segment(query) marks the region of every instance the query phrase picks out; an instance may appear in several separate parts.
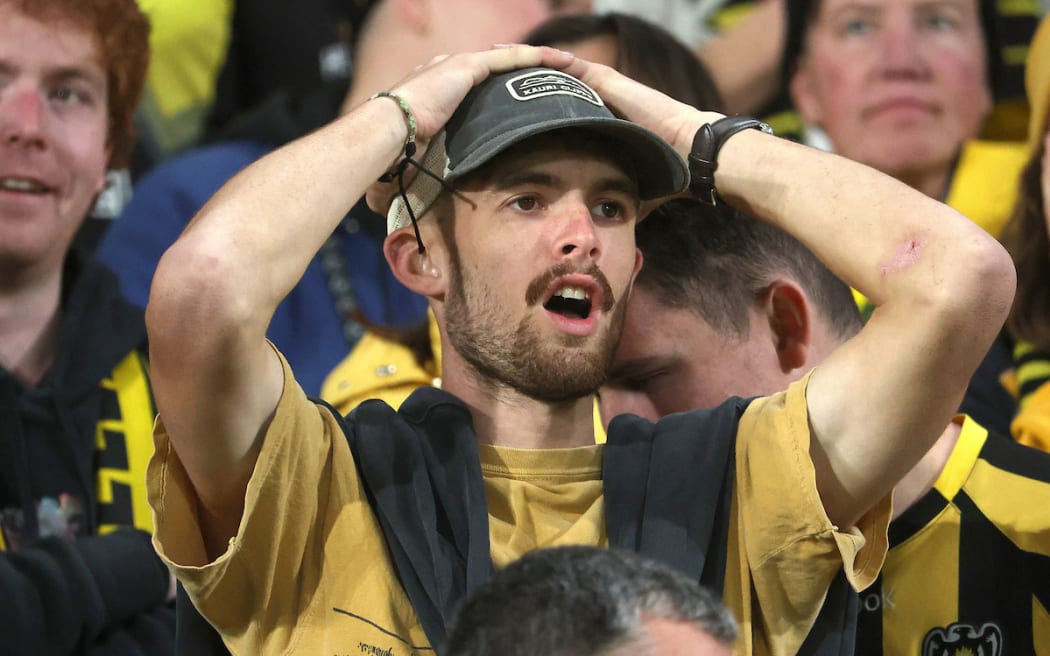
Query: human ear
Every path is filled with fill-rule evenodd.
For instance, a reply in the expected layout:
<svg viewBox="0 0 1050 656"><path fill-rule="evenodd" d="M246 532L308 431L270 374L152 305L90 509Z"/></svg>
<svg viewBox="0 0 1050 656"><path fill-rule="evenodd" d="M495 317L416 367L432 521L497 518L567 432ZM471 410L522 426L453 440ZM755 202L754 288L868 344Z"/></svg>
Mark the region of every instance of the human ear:
<svg viewBox="0 0 1050 656"><path fill-rule="evenodd" d="M804 55L798 58L797 67L791 77L789 88L792 101L805 123L809 125L821 125L823 118L822 106L815 77Z"/></svg>
<svg viewBox="0 0 1050 656"><path fill-rule="evenodd" d="M800 287L793 281L778 279L769 285L765 299L765 309L781 370L785 373L807 366L812 342L812 330L808 299Z"/></svg>
<svg viewBox="0 0 1050 656"><path fill-rule="evenodd" d="M391 269L397 279L410 290L428 297L439 296L445 292L445 279L444 272L447 271L444 245L434 234L422 239L427 248L421 253L413 229L409 226L398 230L388 236L384 242L384 254Z"/></svg>

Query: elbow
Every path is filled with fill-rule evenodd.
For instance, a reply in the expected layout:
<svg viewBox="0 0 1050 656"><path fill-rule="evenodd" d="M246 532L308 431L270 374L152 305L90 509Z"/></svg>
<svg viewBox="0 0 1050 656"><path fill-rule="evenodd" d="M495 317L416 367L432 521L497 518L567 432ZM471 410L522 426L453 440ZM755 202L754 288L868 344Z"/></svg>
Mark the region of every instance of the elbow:
<svg viewBox="0 0 1050 656"><path fill-rule="evenodd" d="M1011 307L1016 287L1016 271L1010 256L998 242L983 233L952 254L950 271L932 289L938 314L945 329L945 338L961 341L961 346L974 349L982 356L1002 329Z"/></svg>
<svg viewBox="0 0 1050 656"><path fill-rule="evenodd" d="M152 351L171 349L176 352L203 347L217 337L234 330L242 330L252 325L249 299L251 291L242 276L237 275L234 264L218 250L197 244L184 237L175 243L160 260L153 279L145 316Z"/></svg>

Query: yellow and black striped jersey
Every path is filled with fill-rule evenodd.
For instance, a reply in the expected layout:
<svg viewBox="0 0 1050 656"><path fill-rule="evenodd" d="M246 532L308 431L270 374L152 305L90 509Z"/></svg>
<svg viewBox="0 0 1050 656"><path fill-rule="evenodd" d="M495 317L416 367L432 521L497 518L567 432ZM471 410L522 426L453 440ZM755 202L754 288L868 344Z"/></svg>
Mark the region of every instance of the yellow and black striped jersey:
<svg viewBox="0 0 1050 656"><path fill-rule="evenodd" d="M990 434L977 423L966 417L957 445L932 490L889 525L890 550L879 580L861 594L857 655L904 655L980 654L994 656L1022 654L1050 654L1050 491L1050 455Z"/></svg>

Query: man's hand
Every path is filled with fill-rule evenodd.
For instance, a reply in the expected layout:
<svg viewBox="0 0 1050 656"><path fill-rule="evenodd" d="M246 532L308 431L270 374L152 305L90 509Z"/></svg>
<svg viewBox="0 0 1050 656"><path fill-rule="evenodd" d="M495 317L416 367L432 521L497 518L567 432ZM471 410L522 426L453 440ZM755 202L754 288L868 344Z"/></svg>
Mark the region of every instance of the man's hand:
<svg viewBox="0 0 1050 656"><path fill-rule="evenodd" d="M651 130L668 142L685 158L690 154L694 137L700 126L723 117L721 113L701 111L631 79L606 66L576 59L563 69L593 88L616 114Z"/></svg>
<svg viewBox="0 0 1050 656"><path fill-rule="evenodd" d="M520 45L504 45L485 51L437 56L392 87L391 92L406 102L416 121L416 161L423 161L429 142L444 126L464 98L474 86L494 73L535 66L563 68L575 60L573 54L551 48ZM367 190L367 203L376 213L385 214L397 192L397 183L374 183ZM410 167L405 173L405 184L409 184L418 172Z"/></svg>
<svg viewBox="0 0 1050 656"><path fill-rule="evenodd" d="M536 66L543 66L561 69L576 61L572 54L551 48L520 45L509 45L478 52L438 56L396 85L390 91L405 100L416 119L417 139L425 143L440 131L470 90L493 73Z"/></svg>

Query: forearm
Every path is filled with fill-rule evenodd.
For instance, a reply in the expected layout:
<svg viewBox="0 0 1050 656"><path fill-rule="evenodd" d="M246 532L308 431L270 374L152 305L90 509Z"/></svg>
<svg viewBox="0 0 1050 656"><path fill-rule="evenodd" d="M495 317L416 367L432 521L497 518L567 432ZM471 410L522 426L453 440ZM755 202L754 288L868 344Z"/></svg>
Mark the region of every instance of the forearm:
<svg viewBox="0 0 1050 656"><path fill-rule="evenodd" d="M1012 300L1014 275L1010 259L994 239L949 207L863 165L750 130L729 138L721 152L714 182L723 198L782 228L803 242L837 275L870 298L878 306L863 330L819 365L810 381L808 398L813 436L811 447L819 489L829 516L840 526L848 526L881 497L927 452L957 409L967 383L1001 327Z"/></svg>
<svg viewBox="0 0 1050 656"><path fill-rule="evenodd" d="M990 236L956 211L875 170L847 159L747 129L729 139L719 153L715 182L719 194L728 201L781 228L805 243L833 272L869 298L878 307L916 303L949 302L968 312L976 305L1003 304L1002 290L1012 284L1003 278L1007 263L1004 252Z"/></svg>

